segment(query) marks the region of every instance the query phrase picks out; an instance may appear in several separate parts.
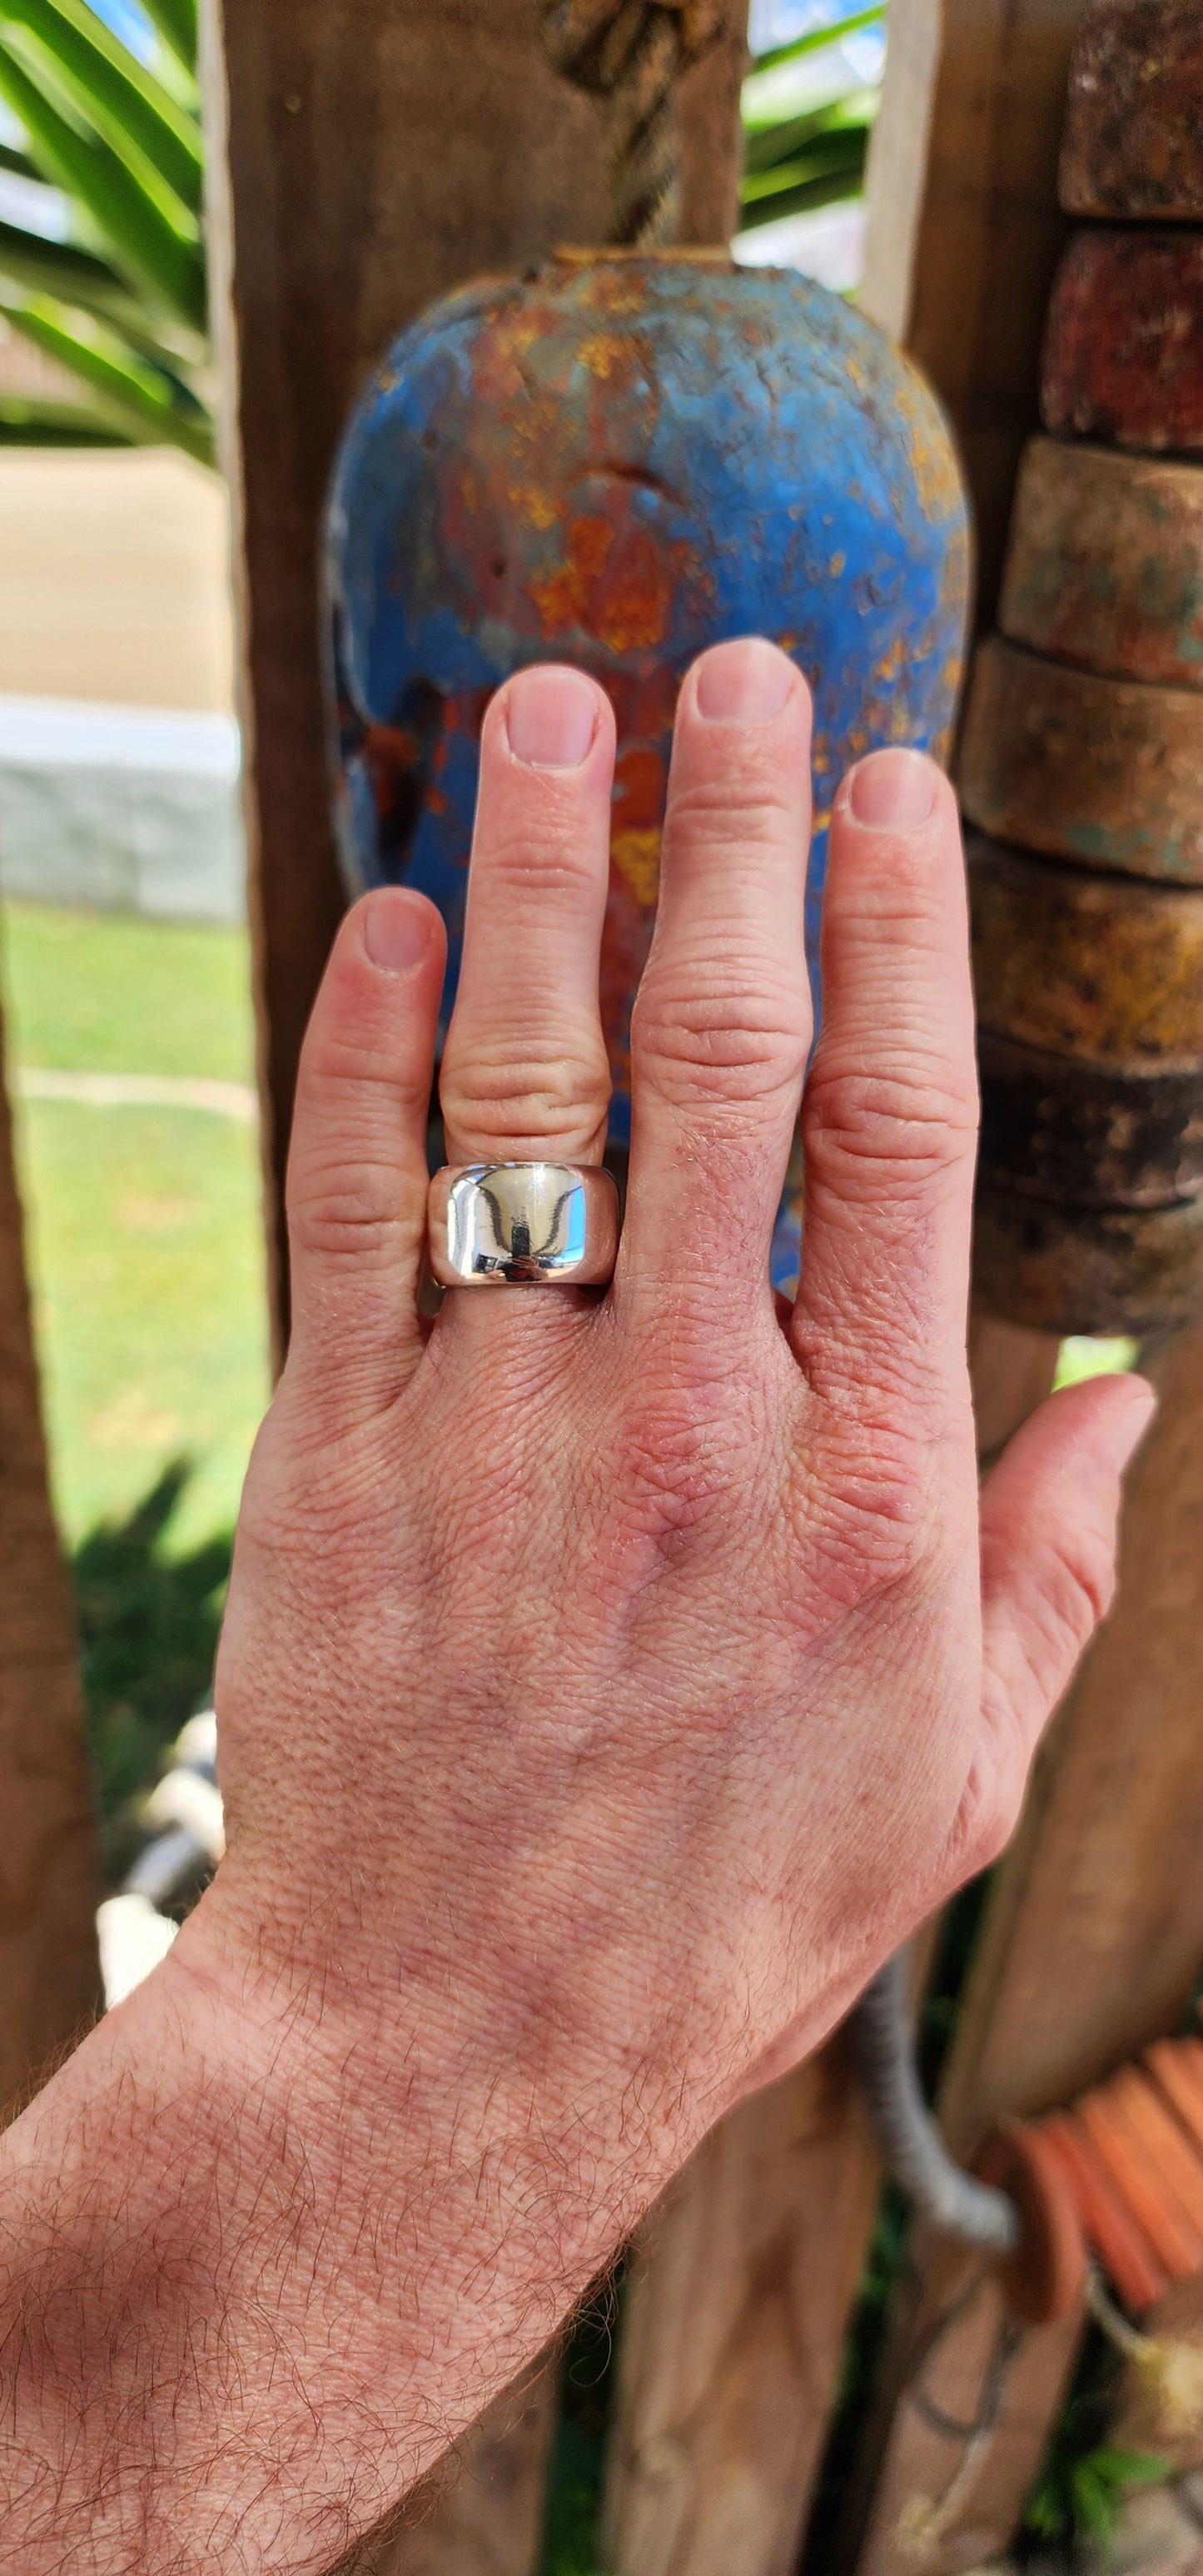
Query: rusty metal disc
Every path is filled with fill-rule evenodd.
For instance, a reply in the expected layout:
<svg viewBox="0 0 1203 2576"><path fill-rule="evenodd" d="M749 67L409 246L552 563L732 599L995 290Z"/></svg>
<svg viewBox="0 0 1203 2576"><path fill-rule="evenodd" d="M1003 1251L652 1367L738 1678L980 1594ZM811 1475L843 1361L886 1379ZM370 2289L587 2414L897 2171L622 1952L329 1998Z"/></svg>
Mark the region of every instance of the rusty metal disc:
<svg viewBox="0 0 1203 2576"><path fill-rule="evenodd" d="M1006 2118L989 2134L973 2166L980 2180L1004 2191L1020 2211L1021 2235L1018 2251L997 2266L1011 2310L1024 2322L1038 2326L1073 2314L1081 2302L1086 2281L1087 2257L1083 2225L1068 2177L1037 2126Z"/></svg>
<svg viewBox="0 0 1203 2576"><path fill-rule="evenodd" d="M1137 2315L1149 2308L1169 2287L1169 2278L1094 2150L1091 2141L1072 2114L1059 2113L1043 2121L1042 2130L1048 2149L1063 2169L1071 2187L1087 2239L1126 2306Z"/></svg>
<svg viewBox="0 0 1203 2576"><path fill-rule="evenodd" d="M1203 883L1203 694L1088 674L1025 651L995 635L979 645L970 686L960 764L960 789L968 818L995 836L1090 867L1185 883Z"/></svg>
<svg viewBox="0 0 1203 2576"><path fill-rule="evenodd" d="M1195 0L1099 0L1085 15L1073 52L1059 178L1060 200L1068 212L1096 216L1192 219L1203 222L1203 19Z"/></svg>
<svg viewBox="0 0 1203 2576"><path fill-rule="evenodd" d="M989 1178L1026 1195L1082 1207L1159 1207L1203 1192L1203 1066L1163 1071L1107 1067L1033 1048L981 1029L979 1039L982 1117L980 1168Z"/></svg>
<svg viewBox="0 0 1203 2576"><path fill-rule="evenodd" d="M1026 853L972 832L967 839L975 990L979 1022L999 1035L1094 1063L1151 1070L1193 1066L1203 1060L1203 892L1097 873Z"/></svg>
<svg viewBox="0 0 1203 2576"><path fill-rule="evenodd" d="M1075 235L1063 256L1050 299L1041 362L1041 413L1046 429L1155 452L1203 453L1203 232L1106 228Z"/></svg>
<svg viewBox="0 0 1203 2576"><path fill-rule="evenodd" d="M985 1310L1017 1324L1064 1335L1149 1335L1169 1330L1203 1313L1203 1197L1153 1209L1095 1209L1058 1206L1005 1188L984 1177L977 1191L974 1238L974 1288Z"/></svg>
<svg viewBox="0 0 1203 2576"><path fill-rule="evenodd" d="M1103 674L1172 685L1203 685L1203 466L1041 436L1028 443L1017 483L998 618L1001 632L1015 643Z"/></svg>
<svg viewBox="0 0 1203 2576"><path fill-rule="evenodd" d="M1197 2146L1168 2105L1156 2081L1143 2067L1128 2065L1120 2068L1100 2090L1113 2126L1123 2135L1196 2234L1203 2233L1203 2160Z"/></svg>
<svg viewBox="0 0 1203 2576"><path fill-rule="evenodd" d="M1123 2123L1115 2118L1106 2087L1083 2094L1074 2111L1075 2122L1086 2135L1171 2281L1191 2280L1203 2267L1203 2236L1166 2185L1142 2138L1134 2138Z"/></svg>

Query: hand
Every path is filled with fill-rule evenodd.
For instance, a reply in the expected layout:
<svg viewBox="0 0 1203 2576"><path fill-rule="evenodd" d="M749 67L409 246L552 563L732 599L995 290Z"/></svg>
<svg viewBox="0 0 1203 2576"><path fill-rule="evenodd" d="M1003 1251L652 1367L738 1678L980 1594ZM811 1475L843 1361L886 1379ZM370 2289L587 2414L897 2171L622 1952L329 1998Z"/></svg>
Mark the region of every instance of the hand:
<svg viewBox="0 0 1203 2576"><path fill-rule="evenodd" d="M225 2137L240 2149L213 2201L243 2343L218 2405L199 2376L172 2422L170 2495L228 2565L318 2567L395 2496L537 2347L697 2140L737 2097L813 2049L896 1944L1010 1834L1035 1741L1111 1591L1118 1478L1151 1404L1139 1380L1102 1380L1052 1400L1015 1440L979 1506L964 1341L976 1102L962 860L952 790L918 754L879 753L845 782L832 820L823 1027L804 1093L807 1235L798 1302L782 1313L768 1286L768 1253L811 1041L802 927L810 712L805 684L773 647L747 641L704 656L681 692L657 927L633 1028L634 1127L624 1236L612 1290L451 1292L428 1338L419 1317L426 1197L424 1137L445 951L434 909L410 891L372 895L344 923L306 1040L290 1178L295 1336L246 1489L218 1683L229 1857L152 1988L220 2080ZM461 986L442 1066L448 1160L601 1157L608 1101L596 982L606 885L614 726L602 691L566 670L511 681L487 715Z"/></svg>

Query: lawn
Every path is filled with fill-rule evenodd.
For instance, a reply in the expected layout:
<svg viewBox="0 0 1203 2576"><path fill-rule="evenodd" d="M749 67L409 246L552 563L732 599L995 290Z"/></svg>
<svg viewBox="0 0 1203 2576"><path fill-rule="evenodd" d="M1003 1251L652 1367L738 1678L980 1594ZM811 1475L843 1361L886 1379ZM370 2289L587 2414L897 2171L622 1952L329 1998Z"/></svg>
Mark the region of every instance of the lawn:
<svg viewBox="0 0 1203 2576"><path fill-rule="evenodd" d="M36 1097L17 1100L18 1146L56 1505L69 1546L99 1521L127 1517L174 1459L188 1460L194 1469L166 1538L177 1552L233 1525L249 1448L268 1393L264 1265L256 1137L250 1122L192 1107L111 1105ZM12 904L5 914L5 1000L9 1062L15 1085L36 1070L250 1084L254 1045L245 934Z"/></svg>

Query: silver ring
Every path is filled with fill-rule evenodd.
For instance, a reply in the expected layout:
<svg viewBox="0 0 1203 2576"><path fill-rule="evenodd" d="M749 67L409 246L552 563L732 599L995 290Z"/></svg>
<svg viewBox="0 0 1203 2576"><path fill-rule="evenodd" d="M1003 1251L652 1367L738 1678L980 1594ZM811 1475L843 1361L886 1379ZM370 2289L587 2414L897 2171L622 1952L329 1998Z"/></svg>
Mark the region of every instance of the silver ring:
<svg viewBox="0 0 1203 2576"><path fill-rule="evenodd" d="M444 1167L431 1180L429 1199L429 1252L432 1275L443 1287L528 1286L601 1286L613 1276L619 1236L619 1202L616 1182L605 1169L550 1162L526 1162Z"/></svg>

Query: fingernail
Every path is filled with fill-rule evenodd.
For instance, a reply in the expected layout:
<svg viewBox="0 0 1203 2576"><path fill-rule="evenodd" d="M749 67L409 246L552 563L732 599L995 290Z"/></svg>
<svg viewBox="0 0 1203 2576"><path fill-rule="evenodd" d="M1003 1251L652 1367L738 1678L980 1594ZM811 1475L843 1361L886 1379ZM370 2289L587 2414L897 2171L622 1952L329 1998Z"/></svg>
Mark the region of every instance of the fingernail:
<svg viewBox="0 0 1203 2576"><path fill-rule="evenodd" d="M365 951L372 963L383 970L399 974L415 970L429 951L432 929L431 910L425 900L397 887L379 890L366 901L363 908L363 939Z"/></svg>
<svg viewBox="0 0 1203 2576"><path fill-rule="evenodd" d="M854 817L863 825L902 831L915 829L929 819L935 806L938 774L933 765L921 752L903 748L890 748L869 755L850 773L849 802Z"/></svg>
<svg viewBox="0 0 1203 2576"><path fill-rule="evenodd" d="M1130 1402L1126 1408L1117 1414L1111 1427L1117 1471L1122 1473L1130 1461L1148 1428L1157 1408L1158 1398L1152 1386L1145 1379L1133 1378Z"/></svg>
<svg viewBox="0 0 1203 2576"><path fill-rule="evenodd" d="M561 666L542 666L522 672L511 681L507 694L506 713L510 747L516 759L534 767L571 768L580 766L592 746L597 726L597 702L593 687L581 674Z"/></svg>
<svg viewBox="0 0 1203 2576"><path fill-rule="evenodd" d="M702 717L754 725L769 722L783 710L794 681L793 666L783 652L765 639L753 637L736 640L711 649L699 665L696 682L696 704Z"/></svg>

